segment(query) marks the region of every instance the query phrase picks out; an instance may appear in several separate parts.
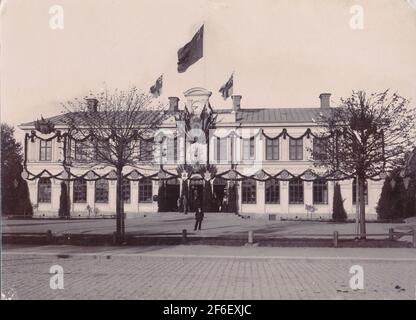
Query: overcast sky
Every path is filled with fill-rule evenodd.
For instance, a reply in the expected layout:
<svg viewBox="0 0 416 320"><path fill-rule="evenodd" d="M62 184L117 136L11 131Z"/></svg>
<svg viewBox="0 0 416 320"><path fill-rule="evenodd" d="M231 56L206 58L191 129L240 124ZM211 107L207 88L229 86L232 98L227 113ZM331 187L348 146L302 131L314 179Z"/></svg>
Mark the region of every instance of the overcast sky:
<svg viewBox="0 0 416 320"><path fill-rule="evenodd" d="M219 87L226 82L232 71L235 71L234 94L242 94L242 107L318 107L320 92L332 92L334 101L354 90L380 91L389 88L416 102L416 1L411 0L203 0L2 0L1 16L1 120L14 125L61 113L59 102L86 95L90 89L97 90L106 85L111 88L125 89L132 85L147 90L163 72L164 90L161 100L167 102L167 96L178 96L183 101L182 93L191 87L202 86L213 92L212 103L213 108L231 107L231 100L224 101L218 92ZM177 50L189 40L204 22L205 26L204 57L182 74L177 73ZM61 5L64 10L64 30L52 30L49 25L51 5ZM350 7L358 4L364 8L364 29L355 30L350 27L351 14Z"/></svg>

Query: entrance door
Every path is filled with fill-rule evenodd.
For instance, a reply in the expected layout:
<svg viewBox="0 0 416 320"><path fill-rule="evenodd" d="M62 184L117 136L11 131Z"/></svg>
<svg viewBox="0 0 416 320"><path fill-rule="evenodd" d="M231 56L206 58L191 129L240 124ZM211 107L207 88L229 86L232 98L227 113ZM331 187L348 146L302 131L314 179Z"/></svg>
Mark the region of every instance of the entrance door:
<svg viewBox="0 0 416 320"><path fill-rule="evenodd" d="M216 211L222 212L226 212L227 210L227 203L226 186L227 184L225 180L220 177L218 177L214 180L213 184L214 202L215 200Z"/></svg>
<svg viewBox="0 0 416 320"><path fill-rule="evenodd" d="M189 198L190 196L189 203L189 207L191 212L195 212L198 202L200 202L201 203L203 195L203 180L201 179L195 179L190 181L189 190Z"/></svg>
<svg viewBox="0 0 416 320"><path fill-rule="evenodd" d="M166 198L165 196L166 201L166 210L169 211L178 211L178 206L177 202L179 197L180 197L180 190L179 181L176 179L171 179L166 181Z"/></svg>

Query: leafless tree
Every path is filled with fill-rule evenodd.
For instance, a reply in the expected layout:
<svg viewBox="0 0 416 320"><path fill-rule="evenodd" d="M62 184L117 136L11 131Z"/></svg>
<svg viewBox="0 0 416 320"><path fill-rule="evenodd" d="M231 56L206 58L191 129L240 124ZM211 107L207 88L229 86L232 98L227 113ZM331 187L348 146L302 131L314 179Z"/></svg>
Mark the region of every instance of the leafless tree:
<svg viewBox="0 0 416 320"><path fill-rule="evenodd" d="M380 93L367 94L363 91L353 92L350 97L343 99L338 107L329 110L321 115L317 122L322 129L321 135L317 141L317 148L312 152L315 166L325 169L329 172L340 170L349 175L356 177L358 181L358 197L360 212L360 238L364 239L366 231L365 224L365 205L364 196L366 179L381 176L399 166L405 154L413 148L415 143L415 121L416 117L415 108L410 106L410 101L396 93L390 94L388 90Z"/></svg>
<svg viewBox="0 0 416 320"><path fill-rule="evenodd" d="M167 114L161 105L155 102L152 97L133 87L126 91L115 90L111 92L107 89L81 99L77 98L62 105L65 111L64 122L68 125L70 138L67 154L67 163L71 165L84 166L92 168L107 167L112 167L117 176L116 209L116 232L118 241L122 241L125 232L124 223L124 213L122 184L123 180L123 168L132 167L139 169L154 162L154 141L153 137L155 132L166 118Z"/></svg>

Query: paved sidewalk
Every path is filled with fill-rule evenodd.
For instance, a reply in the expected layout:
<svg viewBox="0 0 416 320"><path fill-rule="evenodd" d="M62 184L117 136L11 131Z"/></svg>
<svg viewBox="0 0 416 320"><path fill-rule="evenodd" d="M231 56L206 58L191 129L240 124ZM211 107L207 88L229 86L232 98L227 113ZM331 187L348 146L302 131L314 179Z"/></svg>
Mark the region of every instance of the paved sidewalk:
<svg viewBox="0 0 416 320"><path fill-rule="evenodd" d="M187 247L183 246L164 248L158 247L115 249L117 248L104 248L98 253L92 248L66 247L7 247L3 255L2 291L16 292L15 298L24 299L281 299L415 299L416 279L416 249L314 249L262 248L242 247L236 252L235 248L204 246ZM50 267L57 264L62 266L64 271L64 290L53 290L49 288ZM361 265L364 271L364 290L352 290L348 284L352 275L349 271L352 265Z"/></svg>
<svg viewBox="0 0 416 320"><path fill-rule="evenodd" d="M194 232L194 214L185 215L181 213L153 213L143 217L131 218L126 220L126 232L130 234L143 235L180 235L183 229L187 229L190 235L196 234L203 237L224 236L245 236L249 230L253 230L257 235L264 236L290 235L303 234L311 235L316 234L325 234L332 235L335 230L342 234L355 234L355 223L341 223L306 221L269 221L265 218L251 219L243 219L233 214L225 213L206 213L202 226L202 231ZM112 234L115 230L115 219L67 220L11 220L3 219L2 232L35 232L44 233L48 230L58 234L66 233L87 234ZM367 223L367 233L380 233L387 234L390 227L403 231L411 230L411 225L406 224L374 223Z"/></svg>

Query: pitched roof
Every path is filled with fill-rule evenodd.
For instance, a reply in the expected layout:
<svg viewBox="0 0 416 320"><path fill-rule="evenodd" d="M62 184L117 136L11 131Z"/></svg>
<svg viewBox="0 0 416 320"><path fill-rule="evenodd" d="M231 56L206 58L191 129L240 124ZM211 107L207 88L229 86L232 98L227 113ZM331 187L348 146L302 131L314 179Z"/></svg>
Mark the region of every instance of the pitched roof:
<svg viewBox="0 0 416 320"><path fill-rule="evenodd" d="M326 114L332 110L331 108L247 108L249 109L244 108L237 111L236 121L243 123L308 123L312 122L320 117L320 114ZM44 119L51 121L56 125L64 125L66 114L65 114L55 116ZM222 114L231 112L231 109L214 109L214 112ZM35 126L35 121L24 123L20 126Z"/></svg>

